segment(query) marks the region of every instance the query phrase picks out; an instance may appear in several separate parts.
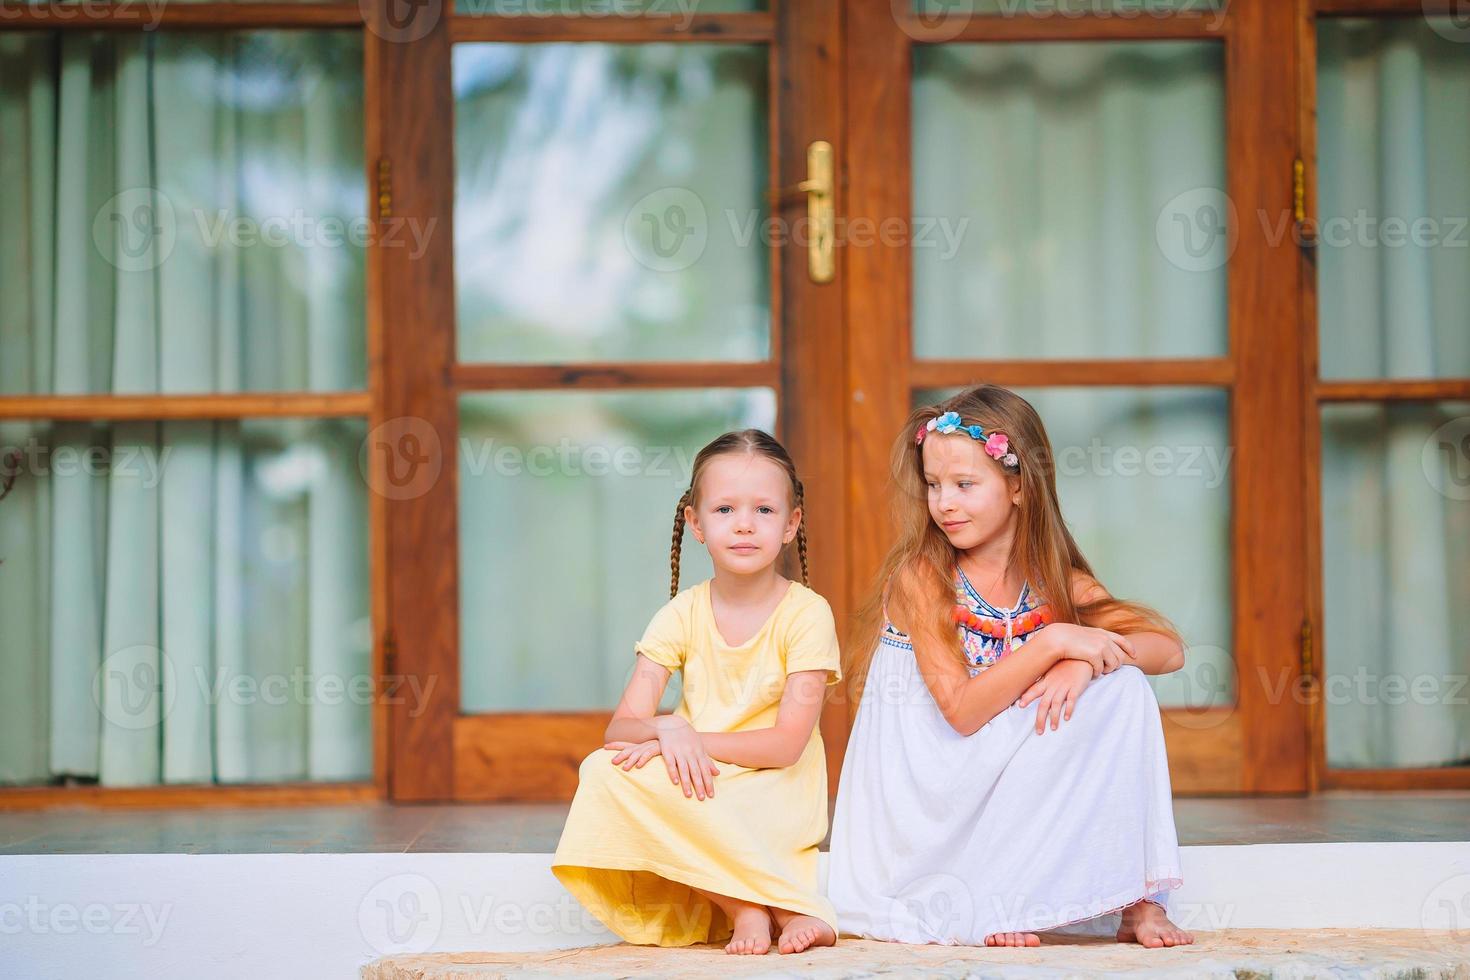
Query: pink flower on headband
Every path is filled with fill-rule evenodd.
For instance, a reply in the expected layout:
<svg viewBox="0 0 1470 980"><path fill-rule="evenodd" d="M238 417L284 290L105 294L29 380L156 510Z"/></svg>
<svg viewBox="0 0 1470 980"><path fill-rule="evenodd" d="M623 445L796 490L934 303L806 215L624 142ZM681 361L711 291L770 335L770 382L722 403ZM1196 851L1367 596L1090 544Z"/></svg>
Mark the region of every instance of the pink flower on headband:
<svg viewBox="0 0 1470 980"><path fill-rule="evenodd" d="M984 446L985 452L993 458L1000 459L1007 454L1009 448L1007 435L997 432L989 435Z"/></svg>

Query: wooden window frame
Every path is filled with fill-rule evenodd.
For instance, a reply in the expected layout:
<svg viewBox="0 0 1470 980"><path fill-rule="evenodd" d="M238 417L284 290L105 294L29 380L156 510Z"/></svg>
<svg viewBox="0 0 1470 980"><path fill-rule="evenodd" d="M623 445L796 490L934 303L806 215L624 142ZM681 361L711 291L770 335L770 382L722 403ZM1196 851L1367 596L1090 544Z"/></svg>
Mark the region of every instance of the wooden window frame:
<svg viewBox="0 0 1470 980"><path fill-rule="evenodd" d="M979 378L1007 385L1204 385L1228 391L1231 445L1272 447L1269 452L1237 452L1232 470L1231 553L1236 704L1207 710L1165 709L1163 715L1175 793L1300 793L1308 788L1306 719L1300 703L1271 695L1268 677L1298 675L1303 602L1301 517L1276 502L1299 495L1303 477L1300 431L1279 422L1298 413L1301 395L1295 366L1301 359L1298 264L1269 244L1260 228L1246 222L1227 268L1229 340L1226 357L1193 359L942 361L915 359L911 346L912 274L907 249L878 247L849 254L850 307L903 329L885 332L850 330L852 513L883 513L887 442L869 434L893 432L909 410L911 393L919 388L968 384ZM851 132L848 149L850 206L854 214L910 215L911 48L922 43L1027 42L1217 39L1225 48L1226 191L1239 207L1289 210L1296 138L1294 10L1278 0L1232 0L1223 15L1195 11L1142 19L1092 15L1062 18L974 16L957 32L952 24L935 31L916 19L897 25L887 5L847 0L849 58L869 69L847 77L848 113L869 123ZM860 535L851 542L854 585L865 590L881 564L883 542Z"/></svg>
<svg viewBox="0 0 1470 980"><path fill-rule="evenodd" d="M1325 659L1319 652L1325 644L1312 638L1325 638L1324 580L1322 564L1323 520L1321 501L1322 479L1321 408L1334 403L1427 402L1445 400L1470 400L1470 378L1354 379L1322 379L1320 373L1320 333L1316 253L1310 248L1301 250L1302 283L1301 298L1304 345L1301 375L1303 432L1308 466L1300 505L1306 518L1307 631L1302 639L1312 660L1310 789L1393 790L1470 789L1470 766L1345 769L1329 767L1326 754L1326 719L1321 700ZM1317 216L1317 22L1319 18L1395 18L1451 15L1455 0L1297 0L1297 29L1301 58L1299 83L1300 127L1303 134L1304 211L1309 220Z"/></svg>
<svg viewBox="0 0 1470 980"><path fill-rule="evenodd" d="M409 180L393 194L409 214L438 219L440 231L410 277L408 268L383 269L389 323L413 311L419 325L410 359L389 358L387 391L392 415L426 419L449 445L457 444L459 397L472 391L601 390L768 387L776 391L779 436L798 462L806 489L808 534L818 542L809 559L813 587L827 595L839 620L845 615L845 446L842 415L816 406L840 406L844 381L841 288L809 282L804 251L777 240L770 244L771 357L759 362L673 362L490 363L457 361L452 253L454 113L449 67L453 44L478 42L713 43L766 45L768 51L769 201L772 217L800 204L788 191L806 177L806 145L817 138L841 145L840 84L835 68L841 43L838 9L808 10L776 0L770 12L696 15L683 30L666 17L515 17L452 15L436 25L422 41L377 48L384 61L383 121L413 119L411 127L397 122L393 154L417 161ZM582 757L600 742L611 711L462 713L459 690L457 458L444 453L445 475L423 497L395 502L390 530L394 585L390 602L393 647L402 649L401 671L436 683L436 697L417 715L393 714L393 754L414 762L391 767L390 796L396 800L563 800L571 797ZM831 772L839 769L847 731L845 708L828 703L821 720ZM787 398L799 378L803 397Z"/></svg>
<svg viewBox="0 0 1470 980"><path fill-rule="evenodd" d="M300 391L245 392L222 394L158 394L0 395L0 420L143 421L350 417L364 419L370 432L384 422L384 322L372 299L381 289L375 261L379 249L370 244L367 251L368 281L365 312L367 378L365 390L324 393ZM21 31L68 32L116 31L123 32L272 29L356 29L364 33L364 118L371 124L376 96L371 70L374 36L357 4L324 3L319 5L202 3L163 5L156 17L136 4L92 5L59 18L54 7L8 7L0 21L0 32ZM139 787L25 785L0 787L0 811L82 804L109 808L281 805L322 805L371 802L385 797L388 790L388 703L376 696L370 714L373 765L371 779L351 782L287 782L263 784L175 784ZM382 496L369 491L369 613L374 635L371 669L376 680L386 675L380 629L387 607L387 511ZM366 199L364 214L375 215L374 132L368 132L364 155ZM378 472L382 465L374 458L370 465Z"/></svg>
<svg viewBox="0 0 1470 980"><path fill-rule="evenodd" d="M1245 226L1228 270L1229 348L1226 357L1192 359L940 361L914 359L911 338L912 281L907 251L883 246L839 249L836 284L814 289L779 244L772 249L772 359L753 363L456 364L454 357L452 94L447 67L452 43L464 41L721 42L771 45L771 187L790 187L804 177L803 142L820 134L839 148L838 214L909 215L909 86L911 46L927 42L921 21L898 25L887 2L835 0L796 15L794 3L772 0L766 13L698 14L687 31L660 17L500 17L444 13L431 3L414 9L437 22L414 41L396 41L381 0L365 12L356 4L169 3L153 25L162 30L357 29L363 32L367 215L385 210L443 222L421 257L370 245L367 250L367 385L365 391L163 395L0 396L0 419L212 419L258 417L363 417L371 433L399 418L422 419L442 433L457 433L457 398L462 391L772 386L777 392L782 431L820 505L812 508L813 580L842 618L860 602L884 554L869 515L885 513L886 434L907 414L911 391L987 378L1009 385L1206 386L1229 392L1231 444L1272 446L1271 459L1239 453L1233 473L1231 541L1237 704L1203 713L1163 712L1179 793L1295 793L1330 788L1470 788L1470 769L1327 770L1321 712L1289 698L1273 705L1249 678L1256 671L1301 671L1304 638L1322 635L1319 407L1325 402L1470 398L1470 379L1325 381L1318 379L1316 268L1307 250L1292 261ZM503 796L492 786L456 787L455 760L506 737L547 739L568 748L558 774L510 773L517 798L566 796L583 748L600 737L606 712L459 714L457 568L443 556L457 554L457 481L451 456L447 476L421 497L395 501L370 491L370 580L374 675L440 682L439 699L418 716L382 697L372 711L373 779L359 783L317 784L0 788L0 810L81 803L119 807L361 802ZM1448 15L1455 0L1231 0L1224 14L1183 12L1166 17L974 18L946 42L1218 39L1226 49L1227 190L1233 200L1291 208L1290 166L1302 159L1308 207L1315 199L1316 17ZM148 30L154 15L130 3L59 19L50 7L8 9L0 31ZM829 705L822 718L831 772L839 771L853 705ZM808 94L778 113L777 78ZM509 756L465 764L504 775ZM1320 685L1321 657L1310 657L1303 682ZM799 377L808 398L782 399ZM782 332L782 323L840 325ZM864 329L864 322L899 324L896 330ZM1300 498L1296 512L1272 502ZM384 478L375 453L372 480Z"/></svg>

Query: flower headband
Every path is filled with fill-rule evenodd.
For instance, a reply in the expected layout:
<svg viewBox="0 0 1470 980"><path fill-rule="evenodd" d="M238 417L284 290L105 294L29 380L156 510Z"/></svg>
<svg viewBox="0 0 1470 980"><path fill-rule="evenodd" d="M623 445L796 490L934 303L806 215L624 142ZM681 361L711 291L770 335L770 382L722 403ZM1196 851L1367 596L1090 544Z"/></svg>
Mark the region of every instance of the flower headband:
<svg viewBox="0 0 1470 980"><path fill-rule="evenodd" d="M955 411L949 411L920 425L915 434L915 445L921 445L929 431L936 431L942 434L961 432L968 434L971 438L984 443L983 447L986 454L999 461L1006 470L1013 473L1019 471L1019 460L1016 454L1010 450L1008 436L1002 432L992 432L987 436L980 424L963 426L960 414Z"/></svg>

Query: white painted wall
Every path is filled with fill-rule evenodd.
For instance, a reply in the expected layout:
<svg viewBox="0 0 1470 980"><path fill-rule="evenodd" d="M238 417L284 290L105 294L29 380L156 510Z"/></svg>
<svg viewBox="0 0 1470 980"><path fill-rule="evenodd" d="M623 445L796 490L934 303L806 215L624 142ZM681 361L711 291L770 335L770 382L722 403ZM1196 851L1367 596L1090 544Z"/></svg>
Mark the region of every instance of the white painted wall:
<svg viewBox="0 0 1470 980"><path fill-rule="evenodd" d="M588 945L615 940L565 892L549 871L549 854L394 854L95 855L0 855L0 977L13 978L287 978L350 978L380 954L426 951L525 951ZM1169 902L1175 920L1191 929L1356 927L1470 929L1470 843L1353 843L1183 847L1185 883Z"/></svg>

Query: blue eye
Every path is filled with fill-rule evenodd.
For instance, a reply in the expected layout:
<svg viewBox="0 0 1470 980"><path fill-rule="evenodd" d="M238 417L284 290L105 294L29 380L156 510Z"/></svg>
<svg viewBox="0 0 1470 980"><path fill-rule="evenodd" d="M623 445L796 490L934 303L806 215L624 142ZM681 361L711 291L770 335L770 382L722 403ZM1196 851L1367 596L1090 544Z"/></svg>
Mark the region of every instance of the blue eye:
<svg viewBox="0 0 1470 980"><path fill-rule="evenodd" d="M731 511L733 509L728 505L722 505L716 509L716 513L726 513Z"/></svg>
<svg viewBox="0 0 1470 980"><path fill-rule="evenodd" d="M762 505L759 510L764 513L775 513L772 507Z"/></svg>
<svg viewBox="0 0 1470 980"><path fill-rule="evenodd" d="M959 481L958 486L964 488L974 485L971 481Z"/></svg>

